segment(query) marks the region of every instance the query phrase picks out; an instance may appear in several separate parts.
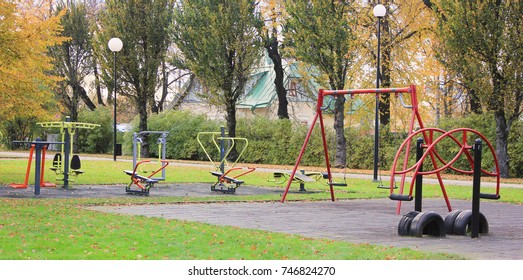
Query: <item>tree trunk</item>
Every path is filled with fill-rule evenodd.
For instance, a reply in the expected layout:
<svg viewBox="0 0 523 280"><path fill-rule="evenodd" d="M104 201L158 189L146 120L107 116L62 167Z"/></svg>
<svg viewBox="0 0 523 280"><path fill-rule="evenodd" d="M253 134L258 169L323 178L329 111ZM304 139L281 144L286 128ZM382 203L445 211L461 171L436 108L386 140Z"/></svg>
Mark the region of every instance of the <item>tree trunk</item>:
<svg viewBox="0 0 523 280"><path fill-rule="evenodd" d="M100 83L100 80L98 70L98 66L94 62L93 70L95 81L96 95L97 99L97 103L100 105L105 106L104 102L103 101Z"/></svg>
<svg viewBox="0 0 523 280"><path fill-rule="evenodd" d="M337 167L342 168L346 166L346 140L344 132L344 108L345 98L342 96L337 96L335 104L334 125L336 142L335 165Z"/></svg>
<svg viewBox="0 0 523 280"><path fill-rule="evenodd" d="M189 80L187 84L187 87L182 91L184 92L179 93L172 102L172 105L170 106L172 110L176 110L181 105L185 98L191 91L194 85L195 74L190 74Z"/></svg>
<svg viewBox="0 0 523 280"><path fill-rule="evenodd" d="M503 110L498 110L495 112L496 128L496 155L498 159L500 175L503 178L509 178L509 167L508 144L509 130L510 128L507 123Z"/></svg>
<svg viewBox="0 0 523 280"><path fill-rule="evenodd" d="M94 111L96 108L96 106L91 100L87 94L86 90L81 86L79 85L78 84L77 88L79 96L89 109L89 110Z"/></svg>
<svg viewBox="0 0 523 280"><path fill-rule="evenodd" d="M468 95L470 103L470 109L472 113L477 114L483 114L480 100L475 91L476 90L470 89L468 91Z"/></svg>
<svg viewBox="0 0 523 280"><path fill-rule="evenodd" d="M283 69L282 60L278 50L278 43L277 39L273 33L273 36L265 46L268 52L268 54L274 64L273 68L275 72L275 77L274 82L278 99L278 118L283 119L289 119L288 109L287 92L284 85L284 73Z"/></svg>
<svg viewBox="0 0 523 280"><path fill-rule="evenodd" d="M70 104L70 117L72 122L77 122L78 120L78 85L76 84L71 84L72 90L72 96Z"/></svg>
<svg viewBox="0 0 523 280"><path fill-rule="evenodd" d="M146 98L141 98L144 100L140 100L138 97L136 100L136 105L138 109L139 117L139 131L146 131L148 130L147 121L148 118L147 113L147 105ZM145 157L149 157L149 147L147 139L147 135L143 142L142 149L142 155ZM141 94L138 96L146 96L145 94Z"/></svg>
<svg viewBox="0 0 523 280"><path fill-rule="evenodd" d="M167 67L165 61L162 61L162 94L160 99L158 103L158 111L161 112L164 110L164 105L166 98L168 94L169 76L169 71L167 71Z"/></svg>
<svg viewBox="0 0 523 280"><path fill-rule="evenodd" d="M496 123L496 155L498 160L500 176L503 178L509 178L509 163L508 148L509 126L505 115L504 100L502 92L504 88L505 82L501 74L498 72L497 65L493 64L490 66L491 80L493 87L492 94L488 96L488 102L489 110L494 111L494 115Z"/></svg>
<svg viewBox="0 0 523 280"><path fill-rule="evenodd" d="M162 94L159 101L157 103L155 100L154 96L153 96L151 104L151 108L152 112L153 113L157 114L163 111L165 100L168 94L168 87L169 83L168 78L168 73L165 61L162 61L161 66L162 77L161 82L162 80L162 85L161 90L162 88Z"/></svg>
<svg viewBox="0 0 523 280"><path fill-rule="evenodd" d="M231 103L226 105L226 117L228 136L231 137L236 137L236 106L235 102L231 102ZM228 158L228 160L232 161L236 161L238 154L236 147L232 147L234 148L230 151Z"/></svg>

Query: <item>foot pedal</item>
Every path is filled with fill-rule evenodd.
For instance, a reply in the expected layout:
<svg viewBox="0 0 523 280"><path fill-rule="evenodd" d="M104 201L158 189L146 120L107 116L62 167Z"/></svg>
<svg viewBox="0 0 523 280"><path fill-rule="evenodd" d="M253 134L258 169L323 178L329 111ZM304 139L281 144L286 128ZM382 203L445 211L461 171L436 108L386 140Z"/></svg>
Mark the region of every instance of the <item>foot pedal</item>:
<svg viewBox="0 0 523 280"><path fill-rule="evenodd" d="M488 194L480 193L480 198L487 199L496 200L500 199L500 195L494 194Z"/></svg>
<svg viewBox="0 0 523 280"><path fill-rule="evenodd" d="M388 197L392 200L401 201L412 201L413 199L413 197L409 195L402 195L396 194L392 194Z"/></svg>
<svg viewBox="0 0 523 280"><path fill-rule="evenodd" d="M390 186L380 185L378 185L377 188L380 189L389 189L390 191ZM397 189L399 187L395 186L394 185L393 189Z"/></svg>

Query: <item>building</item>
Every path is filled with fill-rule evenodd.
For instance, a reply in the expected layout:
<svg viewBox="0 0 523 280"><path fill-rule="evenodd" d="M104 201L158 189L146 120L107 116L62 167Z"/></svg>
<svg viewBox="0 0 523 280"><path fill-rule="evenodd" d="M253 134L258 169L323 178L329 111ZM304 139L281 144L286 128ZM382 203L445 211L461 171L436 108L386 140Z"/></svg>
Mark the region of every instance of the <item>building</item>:
<svg viewBox="0 0 523 280"><path fill-rule="evenodd" d="M266 59L266 64L256 69L250 77L245 88L244 96L241 96L237 104L237 117L263 117L271 119L277 119L278 99L274 83L275 73L273 66L270 60ZM300 69L296 63L284 65L284 85L287 90L288 109L290 118L295 121L310 125L315 114L316 98L319 86L309 78L305 83L299 71L308 71L305 69ZM206 90L196 78L190 91L184 98L179 107L180 110L188 110L195 113L207 115L211 119L225 119L225 112L221 109L208 103L202 96L208 94Z"/></svg>

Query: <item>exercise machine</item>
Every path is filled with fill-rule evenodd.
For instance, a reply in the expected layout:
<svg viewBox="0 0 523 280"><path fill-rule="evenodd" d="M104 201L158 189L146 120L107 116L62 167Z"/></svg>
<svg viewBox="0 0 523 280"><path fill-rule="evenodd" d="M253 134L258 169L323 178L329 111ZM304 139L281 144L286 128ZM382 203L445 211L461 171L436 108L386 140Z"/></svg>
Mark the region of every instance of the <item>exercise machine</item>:
<svg viewBox="0 0 523 280"><path fill-rule="evenodd" d="M10 184L11 187L16 189L28 187L28 183L30 172L32 162L33 154L35 154L35 179L34 188L35 186L34 195L40 195L40 187L56 187L55 183L44 182L45 166L45 160L46 152L48 145L55 144L65 144L62 142L47 142L43 141L39 138L36 138L35 141L13 141L16 143L30 144L30 150L28 159L28 163L26 171L26 175L23 184Z"/></svg>
<svg viewBox="0 0 523 280"><path fill-rule="evenodd" d="M37 124L44 128L59 128L61 137L61 144L62 142L60 153L55 154L53 158L53 163L51 169L57 176L57 180L63 181L63 188L69 188L69 182L76 182L79 175L85 173L81 168L81 161L79 156L74 153L74 136L77 129L93 129L101 126L97 124L78 122L71 122L70 116L67 116L64 122L41 122Z"/></svg>
<svg viewBox="0 0 523 280"><path fill-rule="evenodd" d="M234 137L227 137L225 133L225 128L222 126L220 132L199 132L197 135L197 140L209 160L213 166L215 170L210 172L217 179L216 182L211 185L211 191L214 191L233 194L236 192L236 188L240 187L245 182L239 178L256 170L252 167L247 167L246 169L239 167L235 167L236 165L248 146L248 141L246 138ZM242 147L236 159L231 165L228 161L227 158L235 147ZM219 160L214 160L210 153L211 150L214 150L219 156ZM212 146L214 149L206 149L206 146Z"/></svg>
<svg viewBox="0 0 523 280"><path fill-rule="evenodd" d="M133 133L133 170L124 170L124 173L131 176L131 181L126 188L126 193L130 194L149 195L149 191L154 185L160 181L164 181L166 177L166 167L170 164L166 159L166 147L168 132L166 131L141 131L143 132ZM141 157L142 146L145 140L146 142L149 135L158 135L156 143L158 147L158 157L157 161L146 160L142 160ZM156 164L154 168L149 170L146 170L145 166L153 166L151 165ZM133 190L132 186L136 186L137 188ZM157 174L161 174L161 176L157 176Z"/></svg>

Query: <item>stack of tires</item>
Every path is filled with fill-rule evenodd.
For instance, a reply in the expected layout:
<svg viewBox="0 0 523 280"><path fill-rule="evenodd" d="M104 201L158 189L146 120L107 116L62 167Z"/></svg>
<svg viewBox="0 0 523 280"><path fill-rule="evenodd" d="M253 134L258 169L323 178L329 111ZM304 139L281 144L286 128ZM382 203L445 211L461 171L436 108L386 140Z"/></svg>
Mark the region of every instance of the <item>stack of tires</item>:
<svg viewBox="0 0 523 280"><path fill-rule="evenodd" d="M448 234L455 235L467 235L471 230L472 210L452 210L444 219L438 214L431 211L424 212L416 211L411 211L403 215L398 225L398 234L401 236L408 236L421 237L424 235L439 237L444 237ZM480 213L480 218L479 233L486 234L488 233L488 223L484 215Z"/></svg>
<svg viewBox="0 0 523 280"><path fill-rule="evenodd" d="M454 210L449 212L445 218L445 226L447 234L456 235L466 235L471 232L472 210ZM488 234L489 229L488 222L484 215L480 212L479 227L479 233L484 234Z"/></svg>

